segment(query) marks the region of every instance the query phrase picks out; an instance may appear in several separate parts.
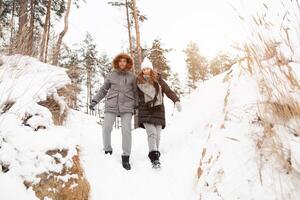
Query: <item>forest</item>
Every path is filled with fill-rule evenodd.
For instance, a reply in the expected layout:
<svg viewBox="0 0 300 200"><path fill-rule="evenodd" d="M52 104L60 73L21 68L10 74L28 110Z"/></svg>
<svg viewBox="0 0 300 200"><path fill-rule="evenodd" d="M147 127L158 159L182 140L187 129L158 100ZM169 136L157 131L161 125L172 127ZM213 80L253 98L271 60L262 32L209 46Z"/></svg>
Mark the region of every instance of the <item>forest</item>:
<svg viewBox="0 0 300 200"><path fill-rule="evenodd" d="M85 37L82 41L78 41L79 45L66 44L63 38L68 37L69 19L69 14L72 9L74 13L82 6L89 3L83 0L71 0L67 1L63 0L26 0L22 1L14 0L3 0L0 2L1 8L0 39L2 44L0 51L7 55L21 54L37 58L42 62L60 66L66 68L72 80L72 108L83 111L88 114L102 116L100 104L95 112L91 112L87 106L93 95L102 83L107 74L111 69L112 58L108 56L104 49L99 49L94 39L94 36L87 32ZM145 45L139 40L143 34L140 30L140 26L152 17L139 11L135 1L107 1L107 4L114 7L122 12L125 30L123 34L128 34L128 43L127 52L134 58L135 66L134 70L139 71L140 65L145 57L149 58L153 64L155 69L163 74L177 94L181 96L188 94L197 87L197 82L204 81L229 69L237 62L239 58L227 52L220 50L214 57L210 59L202 55L197 43L193 41L189 42L184 49L187 75L180 79L178 72L172 69L167 58L167 54L173 50L172 46L165 47L163 41L159 38L153 40L152 44ZM62 31L54 27L61 23Z"/></svg>
<svg viewBox="0 0 300 200"><path fill-rule="evenodd" d="M187 0L183 1L163 0L0 0L0 200L196 200L298 200L300 196L300 5L299 0Z"/></svg>

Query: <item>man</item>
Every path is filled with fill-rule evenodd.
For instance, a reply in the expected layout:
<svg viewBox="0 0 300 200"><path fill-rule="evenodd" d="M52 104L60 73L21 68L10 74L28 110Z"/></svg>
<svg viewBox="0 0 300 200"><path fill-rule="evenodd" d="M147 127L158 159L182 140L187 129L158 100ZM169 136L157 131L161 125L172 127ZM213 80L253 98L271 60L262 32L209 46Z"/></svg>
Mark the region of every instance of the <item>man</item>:
<svg viewBox="0 0 300 200"><path fill-rule="evenodd" d="M103 142L104 150L105 154L112 154L113 150L111 144L111 134L116 117L121 116L122 134L122 147L123 151L122 158L122 165L126 170L130 170L131 166L129 162L131 151L132 142L131 129L131 125L132 117L134 113L134 109L136 104L136 78L134 74L130 71L133 66L133 62L132 58L128 55L123 53L116 56L113 61L113 65L114 69L108 76L105 80L103 85L93 99L89 107L93 110L97 103L99 103L106 95L105 105L105 109L103 129Z"/></svg>

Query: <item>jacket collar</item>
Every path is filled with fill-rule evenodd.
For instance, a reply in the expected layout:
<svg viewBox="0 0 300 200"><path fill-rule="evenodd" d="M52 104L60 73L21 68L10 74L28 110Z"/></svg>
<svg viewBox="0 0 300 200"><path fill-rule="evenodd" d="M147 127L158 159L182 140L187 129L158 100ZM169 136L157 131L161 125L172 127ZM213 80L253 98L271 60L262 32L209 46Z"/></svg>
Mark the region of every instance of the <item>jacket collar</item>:
<svg viewBox="0 0 300 200"><path fill-rule="evenodd" d="M128 74L128 72L130 71L126 70L115 69L115 71L119 74L124 75Z"/></svg>

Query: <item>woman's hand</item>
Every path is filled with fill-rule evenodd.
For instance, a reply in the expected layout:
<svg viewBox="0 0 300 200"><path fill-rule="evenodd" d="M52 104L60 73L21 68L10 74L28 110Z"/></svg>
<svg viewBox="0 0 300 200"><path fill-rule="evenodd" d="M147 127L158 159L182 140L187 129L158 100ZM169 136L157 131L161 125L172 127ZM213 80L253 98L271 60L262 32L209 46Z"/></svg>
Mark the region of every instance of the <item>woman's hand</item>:
<svg viewBox="0 0 300 200"><path fill-rule="evenodd" d="M180 101L177 101L175 104L175 106L178 112L181 112L182 111L182 107Z"/></svg>

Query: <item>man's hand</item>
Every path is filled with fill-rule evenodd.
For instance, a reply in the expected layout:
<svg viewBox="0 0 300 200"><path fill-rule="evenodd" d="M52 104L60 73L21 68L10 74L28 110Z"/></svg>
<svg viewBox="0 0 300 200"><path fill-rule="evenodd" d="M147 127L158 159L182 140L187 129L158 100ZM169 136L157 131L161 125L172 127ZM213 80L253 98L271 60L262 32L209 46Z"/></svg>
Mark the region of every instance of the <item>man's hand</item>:
<svg viewBox="0 0 300 200"><path fill-rule="evenodd" d="M89 109L93 111L95 111L95 107L97 104L97 102L93 101L92 101L89 106Z"/></svg>

